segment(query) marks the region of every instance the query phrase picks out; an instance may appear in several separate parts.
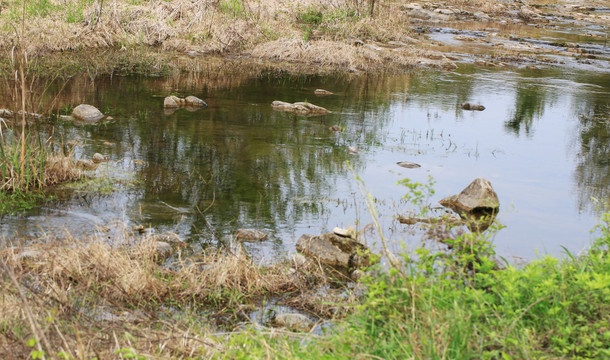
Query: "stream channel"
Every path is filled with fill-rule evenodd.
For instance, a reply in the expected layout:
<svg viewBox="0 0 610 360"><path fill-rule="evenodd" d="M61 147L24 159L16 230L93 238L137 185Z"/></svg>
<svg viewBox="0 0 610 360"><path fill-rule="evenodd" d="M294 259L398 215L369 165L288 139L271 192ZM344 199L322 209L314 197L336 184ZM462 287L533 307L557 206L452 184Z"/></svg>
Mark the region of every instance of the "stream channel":
<svg viewBox="0 0 610 360"><path fill-rule="evenodd" d="M82 102L94 105L115 119L100 125L77 126L56 121L54 138L57 143L77 140L74 158L90 158L96 151L111 158L99 166L89 188L55 189L56 199L23 214L2 217L0 234L9 241L70 233L77 237L104 231L108 236L140 224L155 232L173 231L198 248L230 243L239 228L254 228L270 234L264 242L244 244L247 250L258 260L270 261L294 252L296 240L303 234L319 234L340 227L370 228L371 219L354 177L361 176L375 201L384 234L397 252L403 243L411 247L421 243L421 234L408 225L398 223L394 216L414 210L402 199L408 189L396 183L403 178L426 184L433 177L435 194L427 201L434 206L439 199L459 192L478 176L490 180L502 204L497 220L506 227L493 236L499 254L518 263L546 253L560 255L564 247L576 253L588 245L603 202L610 198L610 72L550 66L541 69L513 68L498 69L462 64L452 73L420 70L404 75L291 75L268 71L222 78L213 73L184 74L169 78L107 77L91 81L85 76L73 79L64 86L59 103L75 106ZM333 111L330 115L310 117L275 111L269 106L273 100L310 102ZM163 111L163 98L169 94L198 96L210 106L197 111ZM464 111L459 105L466 102L485 105L485 111ZM403 160L422 165L409 170L395 164ZM335 93L321 98L313 94L318 87ZM367 232L366 241L374 247L379 235ZM343 132L330 131L331 125L338 125ZM348 152L348 145L359 149L359 153Z"/></svg>

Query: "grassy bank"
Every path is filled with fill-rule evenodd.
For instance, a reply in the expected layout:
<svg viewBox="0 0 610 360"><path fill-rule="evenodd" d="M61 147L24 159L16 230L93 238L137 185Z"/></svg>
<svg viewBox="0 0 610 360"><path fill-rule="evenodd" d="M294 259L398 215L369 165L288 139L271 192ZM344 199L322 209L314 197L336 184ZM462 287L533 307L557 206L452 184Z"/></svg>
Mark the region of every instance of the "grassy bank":
<svg viewBox="0 0 610 360"><path fill-rule="evenodd" d="M140 238L127 234L123 240L109 243L103 235L98 239L65 239L47 244L7 247L0 252L2 271L0 310L0 355L4 358L67 358L71 359L134 358L184 359L190 358L269 359L473 359L601 359L610 356L610 288L610 213L605 213L598 228L599 236L587 251L579 255L567 253L563 258L544 257L521 267L498 265L493 247L485 236L468 234L443 239L452 251L437 252L422 248L400 256L399 268L376 267L370 270L357 288L336 288L343 280L335 280L315 264L304 268L287 261L267 266L257 265L241 253L217 252L182 258L164 266L153 237ZM333 316L334 326L323 335L252 326L249 315L264 298L281 298L286 304L322 318Z"/></svg>
<svg viewBox="0 0 610 360"><path fill-rule="evenodd" d="M367 288L365 299L348 319L338 324L329 336L304 340L300 337L254 332L245 332L229 340L222 358L273 359L539 359L600 359L610 357L610 260L607 253L610 243L610 214L606 212L599 227L601 235L586 253L578 255L568 253L561 259L548 256L534 261L521 268L509 266L499 270L492 260L494 252L487 240L471 236L462 236L453 241L455 252L449 256L440 253L434 254L422 249L403 257L402 268L388 271L377 269L363 281Z"/></svg>

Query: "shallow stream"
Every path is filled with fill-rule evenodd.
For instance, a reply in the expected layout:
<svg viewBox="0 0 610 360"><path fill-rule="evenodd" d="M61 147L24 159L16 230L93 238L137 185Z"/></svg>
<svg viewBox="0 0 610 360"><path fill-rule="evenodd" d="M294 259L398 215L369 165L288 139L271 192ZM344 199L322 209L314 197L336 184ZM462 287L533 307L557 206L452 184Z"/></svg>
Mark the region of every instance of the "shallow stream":
<svg viewBox="0 0 610 360"><path fill-rule="evenodd" d="M56 142L80 141L73 156L89 159L96 151L111 158L96 170L96 176L112 180L92 182L89 189L57 190L57 199L24 214L2 217L0 234L10 240L68 233L78 236L105 230L110 237L122 224L147 226L158 232L173 231L199 248L229 243L239 228L256 228L270 234L265 241L245 245L255 257L270 260L295 251L296 240L302 235L332 231L335 226L362 229L372 221L354 177L359 175L374 198L384 233L398 252L401 242L416 246L422 236L393 218L412 209L402 199L408 189L396 183L405 177L424 184L432 176L436 193L428 200L433 205L443 197L457 193L478 176L490 180L500 199L499 222L507 227L493 238L500 254L511 259L531 259L538 253L560 254L563 246L576 253L588 244L602 203L610 199L610 73L551 67L543 70L482 68L462 63L456 72L419 71L402 75L376 75L298 76L268 72L221 77L213 73L187 74L170 78L106 77L92 82L85 77L74 79L63 88L61 102L65 105L92 104L115 119L102 125L82 127L56 122ZM272 110L270 105L273 100L310 102L333 111L331 115L307 117ZM170 114L162 108L164 95L197 96L209 103L207 108L192 112L182 108ZM465 111L459 107L464 101L486 106L485 111ZM410 170L395 165L402 160L422 165ZM313 94L318 87L335 93L321 98ZM367 241L373 244L379 236L368 232ZM338 125L344 132L331 132L331 125ZM348 152L348 146L358 147L359 153Z"/></svg>

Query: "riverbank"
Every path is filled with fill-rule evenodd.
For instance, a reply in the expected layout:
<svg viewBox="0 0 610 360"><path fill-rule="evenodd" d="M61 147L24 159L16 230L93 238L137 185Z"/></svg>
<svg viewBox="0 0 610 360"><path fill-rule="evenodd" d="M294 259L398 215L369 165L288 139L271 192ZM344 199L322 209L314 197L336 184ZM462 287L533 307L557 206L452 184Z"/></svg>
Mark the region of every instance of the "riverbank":
<svg viewBox="0 0 610 360"><path fill-rule="evenodd" d="M496 41L500 46L484 56L484 61L511 63L511 59L531 55L541 58L550 54L579 55L578 46L563 42L554 48L502 45L520 34L519 26L553 29L566 23L581 27L591 24L600 27L601 33L590 36L604 38L604 27L609 20L602 1L581 4L556 1L515 2L491 1L393 2L255 1L233 0L211 1L134 2L118 1L111 3L82 0L71 1L69 6L47 1L32 2L22 7L18 1L3 2L0 14L0 48L9 60L13 47L22 47L31 59L40 58L52 67L76 70L95 70L99 73L108 73L117 69L153 74L161 74L171 69L179 69L187 63L178 59L186 57L202 60L202 56L217 55L279 64L286 63L314 66L319 70L329 69L354 72L367 71L403 71L421 66L452 70L460 59L443 48L443 44L427 36L431 28L453 25L460 27L478 25L492 29L493 36L460 39L471 46L478 41ZM50 55L68 61L46 61Z"/></svg>
<svg viewBox="0 0 610 360"><path fill-rule="evenodd" d="M4 275L2 280L0 353L4 359L43 358L83 359L100 358L173 359L270 359L437 358L441 359L500 358L561 358L598 359L610 355L610 302L609 277L610 214L605 213L599 227L600 235L586 252L579 255L568 253L561 259L546 256L520 268L498 262L488 236L465 234L443 241L452 245L450 252L431 252L424 248L400 254L389 268L373 266L356 287L311 263L307 265L295 259L269 266L258 266L242 253L217 252L182 258L163 266L164 249L153 236L139 240L126 232L126 242L109 242L103 238L75 241L67 239L54 243L5 248L0 253ZM280 299L308 314L280 324L277 319L288 314L266 313L265 299Z"/></svg>

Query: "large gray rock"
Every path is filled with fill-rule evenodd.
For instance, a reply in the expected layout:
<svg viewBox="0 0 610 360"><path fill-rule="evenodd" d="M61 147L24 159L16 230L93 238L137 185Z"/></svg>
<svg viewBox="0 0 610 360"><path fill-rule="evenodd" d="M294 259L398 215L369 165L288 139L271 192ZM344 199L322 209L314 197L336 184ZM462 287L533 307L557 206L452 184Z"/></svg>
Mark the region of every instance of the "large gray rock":
<svg viewBox="0 0 610 360"><path fill-rule="evenodd" d="M284 327L293 331L308 332L314 326L314 322L304 315L296 313L285 313L277 315L273 321L274 325L280 327Z"/></svg>
<svg viewBox="0 0 610 360"><path fill-rule="evenodd" d="M353 239L341 237L332 233L327 233L319 236L303 235L298 239L296 246L297 250L305 255L313 258L327 265L340 267L353 268L369 266L371 262L369 256L367 247Z"/></svg>
<svg viewBox="0 0 610 360"><path fill-rule="evenodd" d="M447 197L439 201L441 205L448 207L460 213L487 212L497 213L500 205L498 198L489 181L483 178L478 178L473 181L465 188L459 194Z"/></svg>
<svg viewBox="0 0 610 360"><path fill-rule="evenodd" d="M82 104L73 109L72 117L78 120L82 121L86 123L95 123L105 117L96 107L86 104Z"/></svg>

